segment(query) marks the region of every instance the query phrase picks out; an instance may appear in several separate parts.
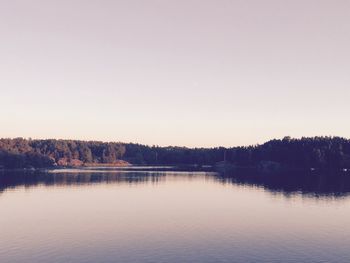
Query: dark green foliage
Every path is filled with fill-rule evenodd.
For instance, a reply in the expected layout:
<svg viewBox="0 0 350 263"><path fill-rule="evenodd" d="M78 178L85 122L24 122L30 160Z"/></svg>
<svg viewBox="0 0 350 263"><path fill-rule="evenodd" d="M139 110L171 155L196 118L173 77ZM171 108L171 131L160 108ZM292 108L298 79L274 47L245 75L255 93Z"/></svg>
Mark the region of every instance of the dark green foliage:
<svg viewBox="0 0 350 263"><path fill-rule="evenodd" d="M49 167L56 164L61 165L69 165L75 162L91 164L112 163L122 159L133 164L148 165L214 165L219 162L225 161L237 166L248 167L256 167L265 161L278 163L284 167L306 169L312 168L331 169L350 168L350 140L338 137L320 137L296 139L286 137L281 140L272 140L264 144L255 146L226 148L198 148L148 146L137 144L108 143L93 141L53 140L27 140L22 138L10 139L0 139L0 166L11 168L34 167Z"/></svg>
<svg viewBox="0 0 350 263"><path fill-rule="evenodd" d="M70 164L77 160L86 163L113 163L122 157L125 151L125 146L119 143L107 143L91 141L55 140L28 140L20 138L14 139L0 139L0 165L9 168L38 167L49 167L56 164L61 165L61 163Z"/></svg>
<svg viewBox="0 0 350 263"><path fill-rule="evenodd" d="M46 156L38 153L32 152L23 153L19 154L20 153L15 153L0 151L0 165L1 165L7 168L28 168L33 167L40 168L49 167L53 166L54 162L53 160Z"/></svg>
<svg viewBox="0 0 350 263"><path fill-rule="evenodd" d="M151 147L135 144L125 144L126 150L124 158L132 163L138 164L167 165L187 165L191 164L204 165L213 165L221 161L226 161L237 166L247 167L257 167L261 162L268 161L272 161L280 164L285 167L292 168L308 169L310 168L329 169L350 168L350 140L338 137L319 137L296 139L286 137L281 140L273 140L261 145L244 147L222 148L224 147L207 149L203 148L196 148L192 149L183 147L159 147L155 146Z"/></svg>

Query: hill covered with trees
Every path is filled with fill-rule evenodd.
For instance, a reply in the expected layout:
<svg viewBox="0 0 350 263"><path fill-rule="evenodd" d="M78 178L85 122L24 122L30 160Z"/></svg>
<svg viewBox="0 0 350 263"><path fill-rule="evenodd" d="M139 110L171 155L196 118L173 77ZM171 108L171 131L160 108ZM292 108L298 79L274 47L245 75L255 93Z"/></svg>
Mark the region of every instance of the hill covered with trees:
<svg viewBox="0 0 350 263"><path fill-rule="evenodd" d="M35 140L19 138L13 139L0 139L0 165L6 168L12 168L33 167L38 168L42 167L63 166L80 166L84 164L100 164L98 163L112 164L121 159L125 152L125 146L119 143L107 143L91 141L58 140Z"/></svg>
<svg viewBox="0 0 350 263"><path fill-rule="evenodd" d="M19 138L11 139L0 139L0 167L7 168L19 168L32 167L36 168L60 166L104 165L123 164L127 163L142 165L206 165L229 164L236 167L255 167L276 166L289 168L308 169L312 168L319 169L350 169L350 140L338 137L318 137L295 139L286 136L285 138L272 140L260 145L226 148L222 147L214 148L159 147L128 143L118 143L91 141L63 140L35 140Z"/></svg>

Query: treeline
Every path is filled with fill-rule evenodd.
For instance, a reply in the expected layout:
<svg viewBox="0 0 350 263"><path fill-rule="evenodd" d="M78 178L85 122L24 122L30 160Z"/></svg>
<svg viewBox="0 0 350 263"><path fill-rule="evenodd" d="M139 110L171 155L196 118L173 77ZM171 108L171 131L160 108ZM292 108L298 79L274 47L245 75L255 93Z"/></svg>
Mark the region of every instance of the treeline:
<svg viewBox="0 0 350 263"><path fill-rule="evenodd" d="M33 167L37 168L44 167L49 167L57 165L62 166L79 166L84 164L107 163L114 163L121 159L125 152L125 146L120 143L107 143L92 141L59 140L35 140L19 138L13 139L0 139L0 165L6 168L14 168Z"/></svg>
<svg viewBox="0 0 350 263"><path fill-rule="evenodd" d="M338 137L319 137L296 139L286 137L281 140L272 140L266 143L254 146L226 148L222 147L214 148L159 147L128 143L108 143L92 141L57 140L33 140L20 138L12 139L0 139L0 166L7 168L38 167L63 166L74 166L100 164L113 164L123 160L132 164L145 165L209 165L228 164L238 167L258 167L266 165L277 165L282 167L308 169L312 168L319 169L339 169L350 168L350 140Z"/></svg>
<svg viewBox="0 0 350 263"><path fill-rule="evenodd" d="M270 163L282 166L280 167L306 169L313 168L317 169L330 168L350 168L350 140L338 137L318 137L295 139L286 137L281 140L272 140L261 145L227 148L222 147L216 148L195 148L193 149L181 147L149 147L141 145L130 144L126 144L126 151L125 158L128 158L132 163L157 164L185 164L214 165L219 163L230 164L240 167L256 167Z"/></svg>

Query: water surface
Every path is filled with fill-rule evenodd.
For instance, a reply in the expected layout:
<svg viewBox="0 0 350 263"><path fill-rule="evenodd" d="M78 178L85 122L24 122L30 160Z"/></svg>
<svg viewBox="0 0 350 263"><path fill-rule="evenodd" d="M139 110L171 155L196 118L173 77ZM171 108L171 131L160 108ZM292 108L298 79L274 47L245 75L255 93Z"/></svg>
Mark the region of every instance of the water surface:
<svg viewBox="0 0 350 263"><path fill-rule="evenodd" d="M100 169L79 171L73 170L50 173L13 174L4 172L0 177L0 263L30 262L41 263L75 262L79 263L112 262L171 262L346 262L350 262L350 202L347 191L340 192L303 193L303 190L284 191L282 187L270 188L262 184L254 184L208 172L133 170L122 171L110 169L105 171Z"/></svg>

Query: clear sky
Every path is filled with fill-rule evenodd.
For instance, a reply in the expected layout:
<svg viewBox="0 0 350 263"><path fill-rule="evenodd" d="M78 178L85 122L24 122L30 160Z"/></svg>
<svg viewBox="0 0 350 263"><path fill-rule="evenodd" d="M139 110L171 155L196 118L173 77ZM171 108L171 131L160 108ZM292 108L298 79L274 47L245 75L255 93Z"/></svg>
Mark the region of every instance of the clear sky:
<svg viewBox="0 0 350 263"><path fill-rule="evenodd" d="M210 0L114 0L1 0L0 8L0 137L14 137L92 139L107 141L137 142L146 144L198 146L231 146L261 143L272 138L326 135L350 136L350 1L344 0Z"/></svg>

